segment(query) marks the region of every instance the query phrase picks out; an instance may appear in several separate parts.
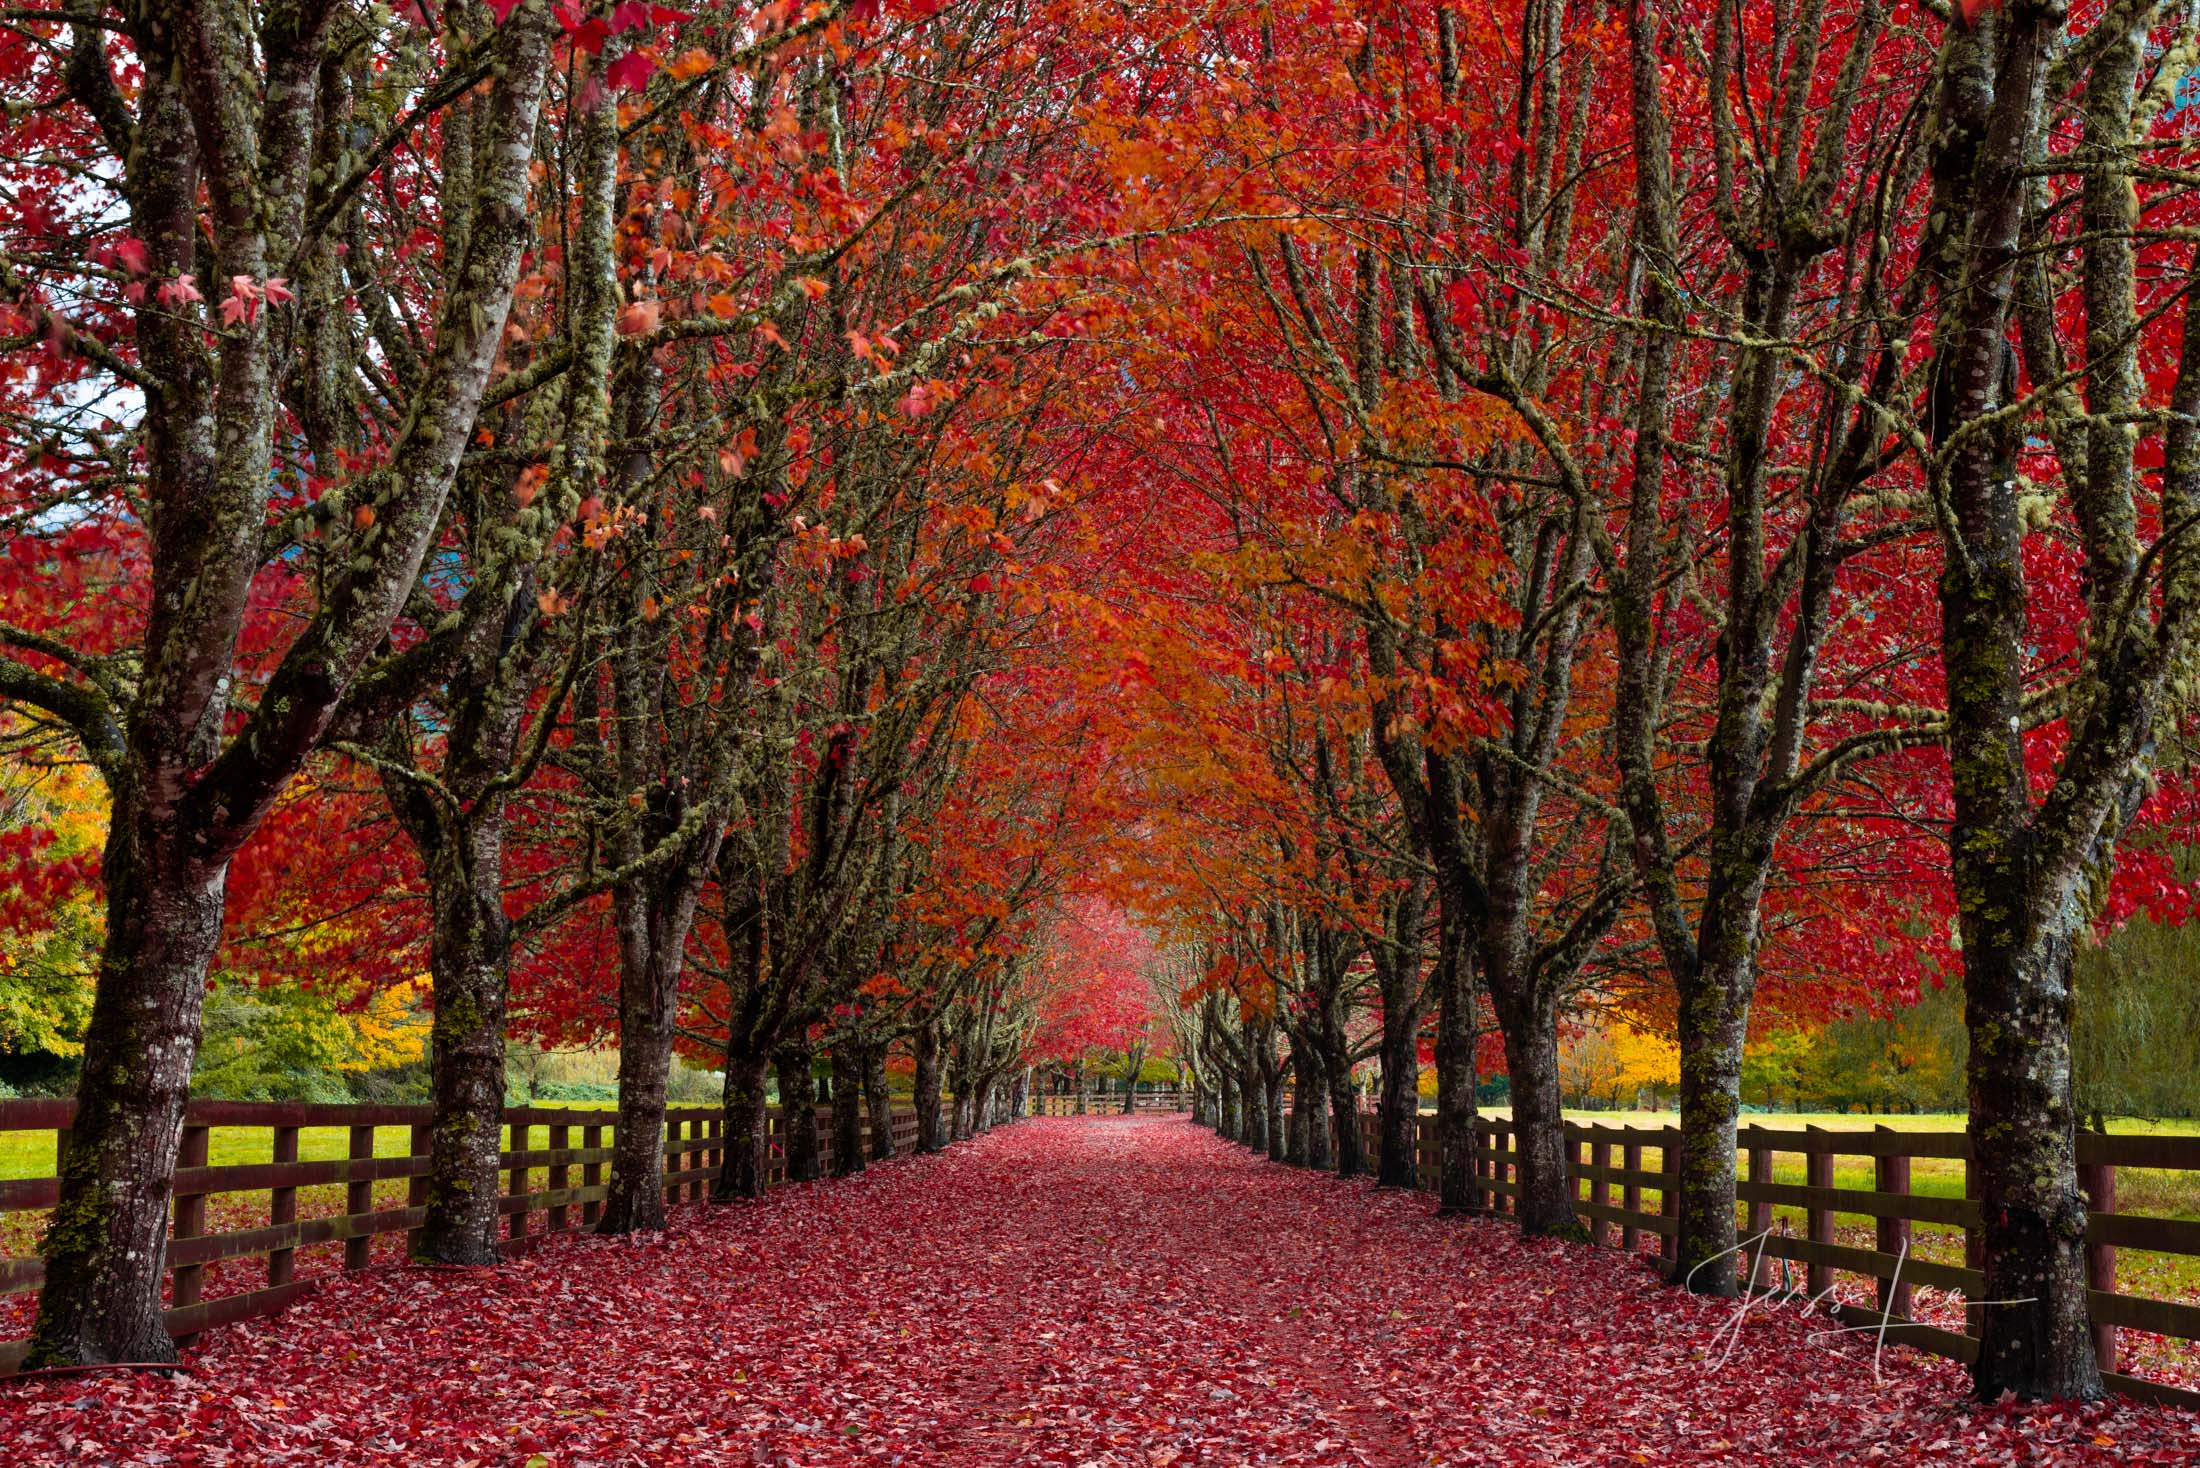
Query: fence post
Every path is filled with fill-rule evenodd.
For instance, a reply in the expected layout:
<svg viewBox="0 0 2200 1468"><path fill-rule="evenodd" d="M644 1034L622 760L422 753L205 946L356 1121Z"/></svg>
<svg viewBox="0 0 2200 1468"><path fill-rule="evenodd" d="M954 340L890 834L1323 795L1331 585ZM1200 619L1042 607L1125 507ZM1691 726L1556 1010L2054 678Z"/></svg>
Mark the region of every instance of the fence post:
<svg viewBox="0 0 2200 1468"><path fill-rule="evenodd" d="M1806 1154L1806 1181L1809 1188L1830 1190L1833 1186L1833 1155L1830 1150L1833 1136L1822 1128L1813 1125L1805 1128L1813 1149ZM1833 1212L1823 1198L1813 1197L1807 1211L1807 1237L1814 1246L1831 1246ZM1807 1288L1810 1296L1815 1299L1834 1285L1834 1271L1831 1265L1814 1258L1807 1265Z"/></svg>
<svg viewBox="0 0 2200 1468"><path fill-rule="evenodd" d="M2093 1163L2080 1166L2080 1184L2088 1197L2090 1214L2113 1215L2116 1210L2116 1167L2108 1163ZM2089 1238L2084 1247L2087 1283L2090 1290L2112 1294L2116 1291L2117 1247L2112 1244L2094 1242ZM2093 1346L2100 1371L2105 1374L2116 1372L2118 1364L2118 1341L2117 1326L2096 1321L2092 1325Z"/></svg>
<svg viewBox="0 0 2200 1468"><path fill-rule="evenodd" d="M345 1209L347 1216L355 1218L373 1211L373 1183L358 1173L365 1171L360 1164L372 1161L375 1153L375 1128L370 1125L355 1125L349 1128L347 1154L354 1166L354 1177L346 1184ZM348 1226L363 1230L344 1240L344 1268L349 1271L367 1268L371 1258L372 1235L356 1223Z"/></svg>
<svg viewBox="0 0 2200 1468"><path fill-rule="evenodd" d="M1964 1155L1965 1169L1965 1199L1973 1221L1965 1229L1965 1265L1968 1270L1982 1271L1984 1259L1983 1231L1980 1225L1980 1217L1977 1169L1975 1160L1967 1148ZM1982 1297L1983 1283L1981 1279L1977 1291L1966 1289L1965 1331L1974 1341L1983 1337L1984 1306L1976 1302Z"/></svg>
<svg viewBox="0 0 2200 1468"><path fill-rule="evenodd" d="M1673 1273L1678 1257L1678 1237L1680 1156L1679 1133L1677 1127L1660 1128L1661 1150L1659 1216L1671 1225L1661 1236L1659 1254L1669 1276Z"/></svg>
<svg viewBox="0 0 2200 1468"><path fill-rule="evenodd" d="M684 1119L667 1118L665 1130L665 1169L666 1173L665 1202L669 1206L679 1202L681 1186L675 1175L684 1161L684 1151L680 1145L686 1131L687 1123Z"/></svg>
<svg viewBox="0 0 2200 1468"><path fill-rule="evenodd" d="M187 1193L179 1191L174 1198L172 1238L176 1244L204 1235L206 1219L206 1195L200 1190ZM175 1265L172 1274L171 1305L178 1309L199 1303L204 1266L194 1263ZM182 1131L177 1161L178 1169L207 1167L209 1160L209 1127L186 1125ZM196 1339L196 1332L177 1337L179 1346L189 1344Z"/></svg>
<svg viewBox="0 0 2200 1468"><path fill-rule="evenodd" d="M432 1130L428 1124L415 1124L410 1127L408 1146L410 1164L414 1169L408 1177L407 1204L409 1208L424 1208L427 1201L428 1178L422 1165L432 1156ZM408 1230L406 1236L406 1251L408 1258L416 1256L421 1248L423 1230L417 1226Z"/></svg>
<svg viewBox="0 0 2200 1468"><path fill-rule="evenodd" d="M1607 1175L1611 1160L1611 1143L1604 1138L1601 1127L1591 1145L1590 1156L1591 1175L1587 1182L1587 1200L1601 1210L1610 1204L1610 1187ZM1610 1222L1598 1214L1592 1214L1589 1223L1591 1242L1599 1246L1608 1246L1612 1242L1613 1232Z"/></svg>
<svg viewBox="0 0 2200 1468"><path fill-rule="evenodd" d="M275 1165L296 1164L299 1153L299 1127L278 1126L273 1129L271 1160ZM288 1186L276 1186L270 1192L269 1222L273 1226L293 1224L296 1219L296 1188ZM270 1250L267 1259L267 1282L271 1287L286 1284L293 1280L295 1269L295 1247L280 1247Z"/></svg>
<svg viewBox="0 0 2200 1468"><path fill-rule="evenodd" d="M582 1166L582 1185L584 1189L594 1189L602 1184L602 1163L592 1155ZM599 1124L590 1124L582 1128L582 1144L584 1149L593 1154L601 1148L604 1128ZM590 1198L582 1204L582 1227L592 1227L600 1217L602 1204L599 1198Z"/></svg>
<svg viewBox="0 0 2200 1468"><path fill-rule="evenodd" d="M570 1125L562 1123L551 1125L548 1132L549 1147L558 1157L550 1166L546 1175L546 1186L552 1193L561 1193L570 1186L571 1174L570 1162L563 1156L570 1150ZM563 1231L568 1225L568 1205L561 1201L552 1203L547 1210L545 1230L551 1233Z"/></svg>
<svg viewBox="0 0 2200 1468"><path fill-rule="evenodd" d="M1774 1267L1765 1252L1772 1223L1773 1206L1768 1199L1751 1200L1748 1212L1748 1234L1752 1241L1748 1246L1751 1273L1749 1282L1751 1290L1769 1290ZM1748 1151L1748 1179L1753 1184L1770 1184L1774 1178L1773 1152L1770 1148L1752 1146Z"/></svg>
<svg viewBox="0 0 2200 1468"><path fill-rule="evenodd" d="M1622 1186L1622 1210L1627 1217L1620 1227L1620 1248L1631 1254L1636 1251L1640 1240L1640 1230L1634 1221L1641 1214L1641 1190L1639 1179L1643 1162L1643 1147L1630 1130L1622 1148L1622 1166L1628 1175Z"/></svg>
<svg viewBox="0 0 2200 1468"><path fill-rule="evenodd" d="M1908 1155L1891 1153L1875 1157L1875 1186L1877 1191L1897 1199L1907 1199L1911 1191L1911 1160ZM1877 1282L1876 1292L1878 1309L1882 1315L1907 1319L1912 1309L1912 1285L1907 1281L1882 1277ZM1877 1219L1875 1245L1880 1254L1906 1256L1911 1237L1911 1221L1905 1217L1882 1216ZM1880 1124L1875 1129L1884 1145L1899 1145L1897 1130Z"/></svg>
<svg viewBox="0 0 2200 1468"><path fill-rule="evenodd" d="M529 1231L529 1214L528 1203L530 1170L526 1158L531 1139L532 1127L530 1123L519 1121L512 1124L509 1130L510 1145L508 1195L519 1201L509 1220L508 1237L514 1240L525 1240Z"/></svg>

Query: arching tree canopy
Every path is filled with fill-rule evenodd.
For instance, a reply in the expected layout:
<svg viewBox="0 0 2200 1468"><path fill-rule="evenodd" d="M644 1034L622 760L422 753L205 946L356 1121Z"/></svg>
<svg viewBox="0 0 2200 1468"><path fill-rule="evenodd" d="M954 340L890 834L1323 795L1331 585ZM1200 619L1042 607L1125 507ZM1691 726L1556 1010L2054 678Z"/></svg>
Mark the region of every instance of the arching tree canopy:
<svg viewBox="0 0 2200 1468"><path fill-rule="evenodd" d="M905 0L225 6L58 1L0 24L0 423L3 1040L74 1069L79 1107L46 1256L37 1360L158 1360L165 1214L209 978L316 993L338 1014L423 992L437 1127L422 1258L491 1262L506 1039L618 1047L620 1122L607 1229L662 1223L664 1100L682 1062L722 1072L730 1139L721 1197L762 1190L770 1095L797 1107L826 1063L843 1136L908 1073L929 1147L1018 1103L1037 1067L1169 1052L1242 1133L1280 1155L1410 1184L1422 1072L1435 1090L1446 1206L1466 1200L1476 1106L1500 1076L1521 1143L1520 1227L1578 1235L1559 1129L1591 1033L1678 1090L1678 1276L1731 1294L1742 1076L1776 1032L1893 1012L1962 984L1987 1296L1975 1380L1985 1395L2092 1395L2071 1063L2073 952L2131 922L2175 925L2191 911L2187 762L2200 479L2200 315L2191 314L2195 11L2170 4L1340 0L1175 5ZM1378 1155L1344 1125L1373 1088Z"/></svg>

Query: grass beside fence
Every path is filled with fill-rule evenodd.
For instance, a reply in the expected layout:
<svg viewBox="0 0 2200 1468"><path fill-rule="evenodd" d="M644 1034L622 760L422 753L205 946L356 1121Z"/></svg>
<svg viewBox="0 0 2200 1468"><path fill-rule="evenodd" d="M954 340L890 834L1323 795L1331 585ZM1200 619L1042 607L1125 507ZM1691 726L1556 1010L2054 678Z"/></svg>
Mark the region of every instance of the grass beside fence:
<svg viewBox="0 0 2200 1468"><path fill-rule="evenodd" d="M2121 1168L2117 1172L2117 1212L2200 1221L2200 1172ZM1879 1116L1842 1113L1744 1113L1741 1124L1772 1130L1870 1131L1879 1126L1906 1131L1948 1132L1964 1130L1967 1119L1961 1112ZM2200 1297L2200 1258L2126 1249L2118 1251L2119 1287L2127 1292L2171 1299ZM1960 1159L1916 1158L1911 1163L1910 1191L1923 1196L1962 1198L1966 1165ZM1955 1264L1964 1262L1964 1240L1961 1230L1920 1222L1912 1227L1912 1250L1917 1257ZM1658 1128L1678 1125L1676 1111L1568 1111L1568 1120L1587 1126ZM2113 1118L2107 1123L2111 1134L2200 1135L2200 1120ZM1836 1157L1834 1187L1870 1191L1876 1186L1871 1158ZM1774 1152L1773 1182L1801 1185L1808 1181L1802 1154ZM1873 1221L1865 1214L1835 1213L1835 1230L1852 1230L1861 1237L1843 1240L1869 1246ZM1806 1225L1803 1209L1782 1206L1773 1208L1773 1217L1800 1234ZM1645 1148L1644 1167L1654 1170L1662 1164L1659 1148ZM1644 1189L1644 1207L1656 1209L1658 1189ZM1509 1110L1494 1107L1483 1115L1509 1120ZM1746 1156L1737 1163L1746 1178ZM1745 1204L1737 1212L1746 1226Z"/></svg>
<svg viewBox="0 0 2200 1468"><path fill-rule="evenodd" d="M49 1131L0 1131L0 1181L56 1176L56 1133ZM209 1161L214 1167L272 1162L273 1134L271 1127L211 1127L209 1138ZM299 1132L299 1161L339 1160L349 1154L349 1133L346 1127L304 1127ZM381 1158L408 1156L410 1127L398 1125L376 1128L375 1155ZM604 1121L608 1125L612 1103L552 1103L556 1109L605 1114ZM531 1129L543 1146L547 1128L539 1124ZM511 1128L504 1128L504 1142L508 1148ZM589 1124L577 1116L575 1125Z"/></svg>

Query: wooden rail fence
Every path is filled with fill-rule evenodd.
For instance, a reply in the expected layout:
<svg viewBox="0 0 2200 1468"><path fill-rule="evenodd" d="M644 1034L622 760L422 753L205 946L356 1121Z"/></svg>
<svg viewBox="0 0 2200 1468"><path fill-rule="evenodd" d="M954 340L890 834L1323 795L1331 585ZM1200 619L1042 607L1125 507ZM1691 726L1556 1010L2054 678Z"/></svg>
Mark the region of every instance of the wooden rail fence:
<svg viewBox="0 0 2200 1468"><path fill-rule="evenodd" d="M417 1228L424 1216L431 1114L426 1106L325 1105L194 1101L186 1109L167 1260L167 1326L183 1342L212 1327L275 1313L332 1274L403 1260L399 1239ZM499 1168L509 1181L499 1209L506 1220L505 1252L520 1253L550 1234L594 1225L605 1197L616 1112L573 1108L508 1108ZM52 1209L58 1198L58 1177L0 1179L0 1375L18 1369L44 1265L32 1252L43 1219L20 1217ZM666 1112L666 1193L668 1201L702 1199L724 1161L724 1113L721 1108L675 1107ZM0 1100L0 1132L53 1132L58 1162L76 1106L72 1101ZM266 1163L209 1164L215 1130L265 1133ZM784 1181L784 1118L771 1111L770 1182ZM896 1108L892 1127L897 1155L914 1149L916 1112ZM342 1155L301 1161L301 1134L312 1130ZM830 1169L834 1150L829 1108L818 1108L820 1159ZM341 1244L340 1263L330 1247L318 1270L300 1269L300 1251ZM403 1133L398 1151L377 1146L378 1136Z"/></svg>
<svg viewBox="0 0 2200 1468"><path fill-rule="evenodd" d="M1187 1090L1138 1091L1133 1109L1139 1114L1185 1112L1191 1109L1191 1093ZM1031 1114L1039 1116L1066 1116L1079 1114L1076 1094L1043 1094L1030 1097ZM1084 1098L1084 1115L1122 1115L1123 1093L1088 1092Z"/></svg>
<svg viewBox="0 0 2200 1468"><path fill-rule="evenodd" d="M1877 1127L1869 1131L1749 1125L1738 1131L1740 1229L1755 1291L1800 1299L1818 1298L1844 1278L1869 1282L1871 1303L1834 1302L1833 1311L1845 1325L1885 1329L1886 1339L1966 1362L1976 1357L1979 1311L1966 1303L1963 1327L1912 1319L1917 1286L1974 1298L1981 1286L1978 1201L1971 1195L1968 1135ZM2089 1198L2086 1254L2096 1355L2111 1388L2142 1399L2200 1408L2200 1392L2122 1373L2119 1331L2127 1329L2200 1342L2200 1303L2123 1292L2118 1286L2119 1249L2200 1258L2200 1220L2118 1211L2118 1170L2200 1174L2200 1136L2079 1134L2080 1181ZM1663 1259L1675 1253L1674 1180L1678 1129L1567 1124L1567 1158L1575 1205L1596 1244L1635 1251L1654 1240ZM1518 1191L1518 1156L1509 1122L1485 1118L1477 1123L1475 1204L1484 1213L1508 1214ZM1963 1182L1949 1191L1913 1191L1914 1160L1962 1164ZM1434 1117L1418 1118L1417 1165L1419 1187L1436 1189L1439 1160ZM1377 1117L1363 1112L1356 1118L1370 1168L1380 1144ZM1838 1161L1871 1175L1867 1187L1836 1185ZM1841 1225L1872 1230L1869 1247L1837 1237ZM1802 1182L1775 1180L1783 1157L1790 1175L1800 1170Z"/></svg>

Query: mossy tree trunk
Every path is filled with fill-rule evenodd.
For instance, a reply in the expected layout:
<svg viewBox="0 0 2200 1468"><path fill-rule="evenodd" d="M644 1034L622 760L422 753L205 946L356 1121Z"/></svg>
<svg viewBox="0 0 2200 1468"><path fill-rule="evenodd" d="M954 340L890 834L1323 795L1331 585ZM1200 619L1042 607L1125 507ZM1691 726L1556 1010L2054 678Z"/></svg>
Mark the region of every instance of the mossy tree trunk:
<svg viewBox="0 0 2200 1468"><path fill-rule="evenodd" d="M1451 965L1451 971L1439 977L1437 1027L1434 1048L1438 1085L1437 1137L1439 1210L1446 1215L1476 1212L1474 1153L1477 1143L1475 1073L1475 995L1463 933L1440 933L1440 965Z"/></svg>
<svg viewBox="0 0 2200 1468"><path fill-rule="evenodd" d="M305 375L288 374L300 313L276 303L217 332L149 293L132 323L136 392L144 399L144 480L133 503L148 532L144 625L128 684L75 676L86 666L70 647L11 633L63 675L0 655L0 691L72 729L108 786L107 925L57 1205L41 1248L46 1272L26 1364L52 1366L174 1359L160 1300L170 1199L208 969L220 937L229 865L300 768L346 720L368 728L405 706L444 649L433 637L394 657L386 645L441 527L462 451L471 441L530 231L525 210L552 23L546 7L529 5L498 31L491 49L500 78L494 94L468 101L481 166L442 181L445 220L463 216L432 325L433 352L407 387L405 417L377 474L348 488L356 507L315 544L269 542L286 390L334 370L321 360ZM303 236L329 185L314 163L359 127L327 56L334 7L284 10L255 31L223 11L186 4L129 28L144 81L128 99L117 92L102 28L79 27L64 81L119 151L86 166L113 172L150 280L293 278L304 301L343 295L330 251ZM269 557L295 550L320 596L246 706L234 702L241 638ZM308 392L297 413L326 442L325 397Z"/></svg>
<svg viewBox="0 0 2200 1468"><path fill-rule="evenodd" d="M1268 1112L1265 1102L1264 1072L1260 1055L1260 1041L1247 1034L1238 1080L1240 1103L1240 1130L1236 1140L1255 1152L1266 1152Z"/></svg>
<svg viewBox="0 0 2200 1468"><path fill-rule="evenodd" d="M1335 1165L1338 1176L1349 1178L1365 1174L1366 1166L1358 1115L1358 1091L1354 1083L1351 1065L1340 1043L1324 1057L1335 1143Z"/></svg>
<svg viewBox="0 0 2200 1468"><path fill-rule="evenodd" d="M1525 1016L1504 1032L1518 1170L1516 1220L1524 1235L1586 1239L1587 1235L1575 1213L1567 1166L1561 1089L1557 1059L1555 1005L1550 1012Z"/></svg>
<svg viewBox="0 0 2200 1468"><path fill-rule="evenodd" d="M1284 1102L1286 1068L1280 1061L1270 1067L1263 1080L1266 1144L1265 1149L1269 1160L1281 1163L1286 1160L1288 1145L1286 1112Z"/></svg>
<svg viewBox="0 0 2200 1468"><path fill-rule="evenodd" d="M948 1139L943 1116L941 1044L936 1023L929 1021L919 1026L914 1039L914 1102L917 1113L916 1149L920 1153L936 1153L943 1149Z"/></svg>
<svg viewBox="0 0 2200 1468"><path fill-rule="evenodd" d="M1755 970L1753 946L1748 951L1726 953L1721 963L1704 962L1680 982L1678 1029L1679 1067L1678 1228L1674 1266L1676 1279L1692 1292L1721 1297L1733 1295L1739 1286L1736 1145L1741 1064Z"/></svg>
<svg viewBox="0 0 2200 1468"><path fill-rule="evenodd" d="M820 1142L816 1112L817 1098L814 1071L814 1050L806 1036L782 1041L774 1055L773 1064L778 1083L784 1135L786 1174L789 1182L815 1181L820 1175Z"/></svg>
<svg viewBox="0 0 2200 1468"><path fill-rule="evenodd" d="M724 1099L727 1139L723 1170L713 1189L714 1200L762 1198L769 1179L769 1099L767 1079L767 1058L762 1047L744 1047L737 1053L728 1053L725 1060Z"/></svg>
<svg viewBox="0 0 2200 1468"><path fill-rule="evenodd" d="M893 1158L897 1152L893 1124L893 1104L885 1066L887 1049L885 1044L872 1044L865 1047L861 1061L864 1101L869 1124L870 1154L874 1161Z"/></svg>
<svg viewBox="0 0 2200 1468"><path fill-rule="evenodd" d="M509 983L510 927L502 907L501 821L476 820L434 848L429 863L434 919L431 964L434 1004L430 1041L433 1112L425 1216L411 1254L420 1261L459 1266L499 1263L498 1168L506 1092L505 1033Z"/></svg>
<svg viewBox="0 0 2200 1468"><path fill-rule="evenodd" d="M1825 437L1810 471L1817 488L1785 547L1770 540L1771 427L1794 375L1781 350L1752 343L1735 351L1723 459L1725 568L1712 727L1704 753L1710 805L1701 875L1691 877L1670 839L1661 706L1670 658L1661 612L1671 527L1666 523L1677 324L1687 318L1671 132L1663 100L1662 21L1645 6L1630 13L1630 70L1635 176L1634 247L1644 263L1641 313L1657 326L1643 335L1633 410L1632 489L1620 542L1596 542L1609 593L1616 658L1612 733L1636 883L1679 1003L1682 1109L1676 1279L1698 1292L1733 1294L1738 1274L1722 1257L1735 1245L1734 1153L1740 1055L1754 989L1763 896L1781 836L1805 794L1843 767L1839 761L1806 761L1819 661L1845 562L1842 513L1884 428L1857 418L1858 432ZM1758 344L1784 339L1803 273L1842 236L1832 203L1841 150L1815 150L1807 163L1757 176L1739 204L1720 203L1714 219L1736 264L1736 310ZM1837 125L1852 112L1883 29L1883 13L1871 12L1848 39L1850 55L1818 109L1791 109L1776 121L1782 155L1801 159L1803 129ZM1826 49L1798 46L1783 56L1781 86L1800 98L1825 81ZM1709 121L1720 156L1731 158L1748 121L1722 82ZM1578 459L1556 438L1538 435L1585 508L1604 513ZM1721 16L1712 51L1718 78L1732 76L1740 43L1729 18ZM1792 568L1791 579L1768 574L1773 564Z"/></svg>
<svg viewBox="0 0 2200 1468"><path fill-rule="evenodd" d="M1291 1165L1303 1167L1310 1165L1310 1119L1316 1109L1311 1100L1319 1092L1313 1079L1316 1072L1311 1050L1295 1027L1289 1033L1289 1059L1293 1096L1287 1120L1284 1160Z"/></svg>
<svg viewBox="0 0 2200 1468"><path fill-rule="evenodd" d="M1415 900L1410 943L1388 943L1376 966L1381 996L1380 1087L1377 1112L1376 1179L1381 1186L1412 1188L1417 1180L1416 1154L1419 1096L1418 1034L1422 1017L1422 985L1419 961L1418 909L1425 904Z"/></svg>
<svg viewBox="0 0 2200 1468"><path fill-rule="evenodd" d="M1936 371L1928 428L1946 463L1941 642L1955 817L1948 839L1962 936L1973 1180L1981 1215L1983 1323L1972 1383L1981 1400L2094 1398L2103 1388L2091 1341L2083 1249L2087 1206L2078 1188L2071 1064L2071 948L2141 799L2166 683L2188 652L2200 576L2188 535L2170 530L2142 554L2137 459L2143 431L2123 427L2141 408L2135 242L2138 203L2126 171L2150 11L2113 10L2090 36L2082 99L2084 152L2097 160L2083 181L2077 276L2085 310L2084 402L2065 390L2038 403L2082 548L2087 620L2059 765L2047 783L2025 738L2026 671L2032 656L2018 469L2029 428L2012 406L2029 390L2009 343L2014 320L2033 375L2062 371L2053 297L2042 291L2018 302L2027 228L2052 228L2030 218L2034 167L2049 127L2048 73L2062 46L2064 7L2019 0L1975 32L1950 29L1933 170L1933 219L1964 219L1967 231L1939 231L1934 275L1952 287L1933 334ZM2200 321L2187 312L2162 456L2160 523L2186 526L2200 503Z"/></svg>
<svg viewBox="0 0 2200 1468"><path fill-rule="evenodd" d="M833 1043L830 1059L831 1091L830 1104L834 1143L832 1173L836 1176L846 1176L862 1171L865 1165L862 1107L861 1061L854 1051L853 1042L844 1040Z"/></svg>
<svg viewBox="0 0 2200 1468"><path fill-rule="evenodd" d="M32 1352L33 1365L174 1360L160 1301L173 1176L207 970L221 933L226 865L182 862L171 839L162 850L151 812L128 794L118 797L105 859L108 933L83 1059L76 1116L62 1163L62 1196L41 1246L51 1279L57 1269L67 1288L43 1290Z"/></svg>

